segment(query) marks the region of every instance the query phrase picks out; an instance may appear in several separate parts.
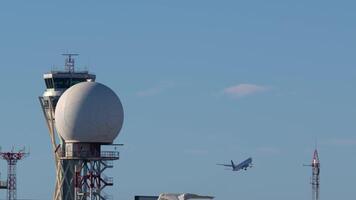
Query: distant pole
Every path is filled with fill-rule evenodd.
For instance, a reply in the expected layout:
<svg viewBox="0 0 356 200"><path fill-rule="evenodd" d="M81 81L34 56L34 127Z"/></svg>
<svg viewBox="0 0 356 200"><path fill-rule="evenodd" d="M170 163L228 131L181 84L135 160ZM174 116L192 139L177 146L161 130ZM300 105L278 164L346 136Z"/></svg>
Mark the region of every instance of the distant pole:
<svg viewBox="0 0 356 200"><path fill-rule="evenodd" d="M16 167L17 161L21 160L27 156L28 154L23 151L20 151L16 152L0 152L0 157L8 162L8 169L7 188L7 199L10 200L16 200L17 198L17 193L16 188L17 190L16 184L17 186L16 177Z"/></svg>
<svg viewBox="0 0 356 200"><path fill-rule="evenodd" d="M311 180L312 190L312 200L319 200L320 184L320 162L317 149L316 148L313 155L312 164L310 165L306 165L304 166L308 166L312 167L312 176Z"/></svg>
<svg viewBox="0 0 356 200"><path fill-rule="evenodd" d="M319 196L320 182L320 165L319 158L317 150L315 150L314 153L312 167L312 178L313 196L313 200L319 200Z"/></svg>

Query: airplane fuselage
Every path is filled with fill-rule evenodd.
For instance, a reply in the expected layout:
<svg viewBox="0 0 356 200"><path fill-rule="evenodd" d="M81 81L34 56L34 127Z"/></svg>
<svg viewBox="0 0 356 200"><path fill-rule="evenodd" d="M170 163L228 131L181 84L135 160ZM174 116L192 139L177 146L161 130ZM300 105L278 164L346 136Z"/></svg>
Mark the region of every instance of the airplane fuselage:
<svg viewBox="0 0 356 200"><path fill-rule="evenodd" d="M242 170L242 169L247 170L247 168L252 167L252 158L248 158L248 159L237 165L234 165L233 167L233 171L237 171Z"/></svg>
<svg viewBox="0 0 356 200"><path fill-rule="evenodd" d="M217 164L220 165L227 167L231 167L232 169L232 171L236 171L243 170L241 169L247 170L247 168L252 167L252 159L251 157L249 158L237 165L234 164L233 160L231 160L231 164Z"/></svg>

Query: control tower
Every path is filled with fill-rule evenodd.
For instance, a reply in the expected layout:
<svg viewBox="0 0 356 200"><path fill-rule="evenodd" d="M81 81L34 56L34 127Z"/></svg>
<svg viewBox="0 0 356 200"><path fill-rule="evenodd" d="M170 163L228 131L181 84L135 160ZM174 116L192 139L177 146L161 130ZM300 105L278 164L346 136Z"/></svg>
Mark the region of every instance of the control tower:
<svg viewBox="0 0 356 200"><path fill-rule="evenodd" d="M75 61L74 57L79 55L77 54L63 54L65 58L64 70L53 70L43 75L46 87L46 89L42 96L39 97L40 104L42 108L46 123L48 127L51 144L52 152L54 156L56 169L56 175L57 179L55 185L55 190L53 196L53 200L70 200L74 195L74 187L72 187L73 180L65 179L65 176L73 177L74 170L74 166L72 166L65 160L61 160L61 159L65 153L65 142L61 136L56 132L55 123L55 111L57 103L62 94L69 88L74 85L81 82L94 82L96 77L94 74L91 74L87 71L77 71L75 68Z"/></svg>

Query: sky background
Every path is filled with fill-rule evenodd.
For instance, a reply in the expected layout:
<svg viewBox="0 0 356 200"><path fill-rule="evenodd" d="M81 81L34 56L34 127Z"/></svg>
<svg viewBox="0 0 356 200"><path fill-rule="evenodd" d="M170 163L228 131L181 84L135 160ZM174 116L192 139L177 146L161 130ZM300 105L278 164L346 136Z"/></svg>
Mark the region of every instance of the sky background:
<svg viewBox="0 0 356 200"><path fill-rule="evenodd" d="M132 200L135 195L157 195L162 192L190 192L216 196L216 200L242 199L251 200L271 199L278 200L290 200L311 199L310 169L301 165L311 162L314 147L317 140L321 162L321 200L350 199L356 197L356 137L355 133L356 101L356 61L355 57L356 45L356 3L352 1L282 1L217 1L205 0L183 1L161 1L68 1L52 2L44 1L0 2L0 46L1 68L0 89L2 93L0 100L0 130L2 150L10 150L12 146L30 148L31 156L18 163L18 198L50 200L54 187L55 171L48 133L38 99L45 89L42 74L52 69L63 69L64 58L59 54L69 52L80 53L77 63L78 69L88 69L97 75L97 81L108 85L119 95L125 110L124 127L115 142L126 144L120 149L121 159L106 174L114 177L115 185L106 192L112 194L115 200ZM237 173L225 170L215 164L231 160L240 161L253 156L255 168ZM6 178L6 162L0 161L1 179ZM5 198L5 191L0 191L0 198Z"/></svg>

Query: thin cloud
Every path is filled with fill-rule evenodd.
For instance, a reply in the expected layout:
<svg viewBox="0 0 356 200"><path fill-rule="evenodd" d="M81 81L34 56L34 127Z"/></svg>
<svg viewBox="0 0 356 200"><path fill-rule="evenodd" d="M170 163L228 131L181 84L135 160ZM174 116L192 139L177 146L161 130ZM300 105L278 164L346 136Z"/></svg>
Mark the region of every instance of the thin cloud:
<svg viewBox="0 0 356 200"><path fill-rule="evenodd" d="M259 93L265 92L271 89L269 88L271 87L259 85L253 84L248 84L244 83L246 84L240 84L226 88L223 91L224 94L229 96L237 98L241 98L247 96L253 95Z"/></svg>
<svg viewBox="0 0 356 200"><path fill-rule="evenodd" d="M174 87L175 84L174 84L170 82L163 82L165 83L160 83L159 85L149 88L136 92L136 95L140 97L145 97L158 95L159 94L170 88Z"/></svg>

